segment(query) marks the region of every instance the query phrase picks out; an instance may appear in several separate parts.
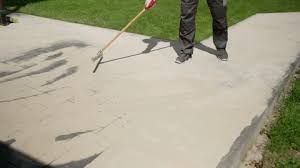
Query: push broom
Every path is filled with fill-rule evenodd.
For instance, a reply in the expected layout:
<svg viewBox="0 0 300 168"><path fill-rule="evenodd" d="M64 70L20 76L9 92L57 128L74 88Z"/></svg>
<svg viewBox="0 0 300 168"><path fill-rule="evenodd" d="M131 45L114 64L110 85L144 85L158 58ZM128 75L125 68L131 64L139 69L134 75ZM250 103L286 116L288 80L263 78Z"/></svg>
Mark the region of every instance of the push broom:
<svg viewBox="0 0 300 168"><path fill-rule="evenodd" d="M156 3L156 0L146 0L146 2L144 8L124 27L117 35L102 48L97 54L97 56L99 59L93 71L93 73L95 73L100 65L103 58L104 51L111 46L114 41L119 37L139 18L147 11L151 9Z"/></svg>

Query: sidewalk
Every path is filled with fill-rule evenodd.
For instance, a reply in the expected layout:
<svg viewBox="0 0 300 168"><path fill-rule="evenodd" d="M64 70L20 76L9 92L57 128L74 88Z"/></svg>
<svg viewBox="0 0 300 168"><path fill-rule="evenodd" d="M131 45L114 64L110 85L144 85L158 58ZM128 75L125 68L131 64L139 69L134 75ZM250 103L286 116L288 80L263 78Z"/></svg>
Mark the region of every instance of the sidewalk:
<svg viewBox="0 0 300 168"><path fill-rule="evenodd" d="M237 167L248 146L252 143L267 115L271 110L277 97L300 58L300 13L276 13L274 14L258 14L230 28L228 50L229 62L220 62L212 53L212 37L197 45L192 60L180 65L174 63L178 50L177 43L129 33L124 34L104 55L104 59L96 74L92 73L95 57L99 49L115 35L117 31L70 23L22 14L15 14L20 22L0 29L0 140L45 165L50 164L57 167L100 168L217 168Z"/></svg>

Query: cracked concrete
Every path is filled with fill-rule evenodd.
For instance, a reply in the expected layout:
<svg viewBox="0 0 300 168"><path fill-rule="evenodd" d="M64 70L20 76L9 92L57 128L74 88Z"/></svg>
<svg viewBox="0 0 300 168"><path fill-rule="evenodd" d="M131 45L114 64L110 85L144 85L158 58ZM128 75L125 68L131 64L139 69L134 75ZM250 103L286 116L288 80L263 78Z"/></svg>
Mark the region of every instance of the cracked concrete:
<svg viewBox="0 0 300 168"><path fill-rule="evenodd" d="M299 59L300 45L300 13L276 13L255 15L229 29L230 39L228 46L229 62L221 62L216 59L211 37L196 45L193 60L178 66L174 61L179 51L177 42L157 39L152 37L126 33L104 54L104 59L96 74L92 74L98 50L115 35L117 31L70 23L17 13L20 22L0 29L0 139L12 151L20 151L43 165L63 167L116 168L167 168L186 167L191 168L238 167L252 141L274 103L274 97L280 93L288 78Z"/></svg>

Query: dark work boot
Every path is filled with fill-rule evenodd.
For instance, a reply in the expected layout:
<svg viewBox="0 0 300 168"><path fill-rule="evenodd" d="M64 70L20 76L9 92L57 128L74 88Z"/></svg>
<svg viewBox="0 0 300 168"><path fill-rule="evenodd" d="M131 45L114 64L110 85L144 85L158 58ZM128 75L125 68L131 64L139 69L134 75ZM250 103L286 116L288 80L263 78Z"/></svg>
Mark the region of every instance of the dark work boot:
<svg viewBox="0 0 300 168"><path fill-rule="evenodd" d="M192 58L192 55L190 54L184 54L179 56L176 58L176 59L175 63L180 64L184 63L186 61L191 58Z"/></svg>
<svg viewBox="0 0 300 168"><path fill-rule="evenodd" d="M5 26L9 24L6 12L5 10L1 10L0 8L0 25L1 25Z"/></svg>
<svg viewBox="0 0 300 168"><path fill-rule="evenodd" d="M217 55L216 53L217 58L223 61L227 61L228 59L228 54L226 50L224 49L217 49Z"/></svg>

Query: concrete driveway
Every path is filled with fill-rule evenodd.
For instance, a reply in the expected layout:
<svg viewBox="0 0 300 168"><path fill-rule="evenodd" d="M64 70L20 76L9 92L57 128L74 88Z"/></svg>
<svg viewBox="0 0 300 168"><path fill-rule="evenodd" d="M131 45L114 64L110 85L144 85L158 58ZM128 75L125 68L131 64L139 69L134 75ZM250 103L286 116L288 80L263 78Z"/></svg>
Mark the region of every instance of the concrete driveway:
<svg viewBox="0 0 300 168"><path fill-rule="evenodd" d="M19 23L0 28L0 135L1 145L9 145L12 155L6 158L12 162L16 152L26 158L23 164L31 164L65 168L193 168L238 167L248 148L254 140L267 116L272 110L278 96L287 82L300 58L300 13L277 13L273 14L258 14L230 28L228 50L230 56L228 62L222 62L215 58L212 37L197 45L192 60L180 65L174 63L178 50L178 42L171 42L141 35L126 33L104 54L105 57L96 74L92 74L98 50L115 35L118 31L70 23L22 14L14 14L20 19Z"/></svg>

